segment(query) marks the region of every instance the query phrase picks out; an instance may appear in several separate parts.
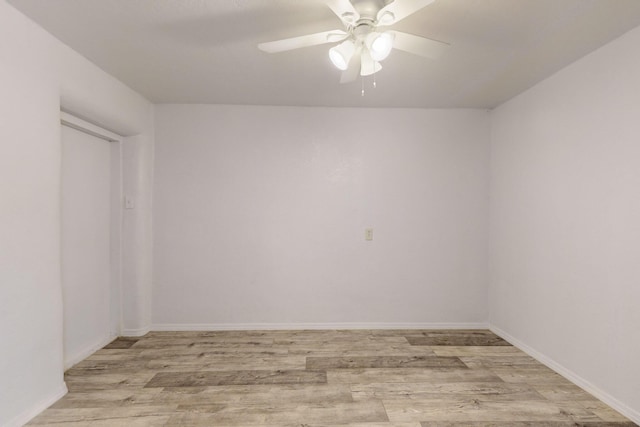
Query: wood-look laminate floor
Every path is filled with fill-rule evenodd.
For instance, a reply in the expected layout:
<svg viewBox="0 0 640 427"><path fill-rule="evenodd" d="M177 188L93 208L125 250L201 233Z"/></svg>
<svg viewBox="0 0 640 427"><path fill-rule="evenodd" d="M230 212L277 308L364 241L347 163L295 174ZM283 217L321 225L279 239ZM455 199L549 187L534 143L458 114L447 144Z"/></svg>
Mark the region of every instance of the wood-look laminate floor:
<svg viewBox="0 0 640 427"><path fill-rule="evenodd" d="M108 426L265 426L310 427L341 426L348 427L519 426L561 427L566 426L636 426L632 422L489 331L479 330L400 330L347 330L339 331L154 332L137 339L120 338L67 371L65 377L69 393L33 420L32 425Z"/></svg>

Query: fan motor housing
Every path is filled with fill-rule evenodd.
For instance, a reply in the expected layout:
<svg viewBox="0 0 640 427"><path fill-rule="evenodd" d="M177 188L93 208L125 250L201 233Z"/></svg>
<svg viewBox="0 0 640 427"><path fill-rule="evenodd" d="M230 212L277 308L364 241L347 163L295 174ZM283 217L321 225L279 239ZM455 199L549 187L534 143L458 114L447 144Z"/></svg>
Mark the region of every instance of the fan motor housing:
<svg viewBox="0 0 640 427"><path fill-rule="evenodd" d="M352 0L352 4L360 16L360 19L356 22L355 26L359 26L361 21L368 21L375 22L378 12L384 7L389 4L393 2L393 0Z"/></svg>
<svg viewBox="0 0 640 427"><path fill-rule="evenodd" d="M368 34L375 31L376 26L374 21L366 19L360 19L351 27L350 32L356 39L365 39Z"/></svg>

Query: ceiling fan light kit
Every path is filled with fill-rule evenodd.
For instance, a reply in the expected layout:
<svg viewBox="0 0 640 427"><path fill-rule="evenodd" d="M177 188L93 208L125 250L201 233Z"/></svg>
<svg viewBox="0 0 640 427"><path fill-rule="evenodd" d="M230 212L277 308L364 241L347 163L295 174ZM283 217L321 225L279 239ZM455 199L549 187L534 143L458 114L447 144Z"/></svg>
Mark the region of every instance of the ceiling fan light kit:
<svg viewBox="0 0 640 427"><path fill-rule="evenodd" d="M330 43L339 43L328 50L329 57L334 66L343 72L340 82L347 83L356 80L358 76L366 76L374 74L382 69L380 62L386 59L393 48L434 60L448 44L442 42L411 34L388 30L381 28L393 25L436 0L325 0L326 4L341 20L345 28L281 40L258 44L259 49L269 53L276 53L305 47Z"/></svg>

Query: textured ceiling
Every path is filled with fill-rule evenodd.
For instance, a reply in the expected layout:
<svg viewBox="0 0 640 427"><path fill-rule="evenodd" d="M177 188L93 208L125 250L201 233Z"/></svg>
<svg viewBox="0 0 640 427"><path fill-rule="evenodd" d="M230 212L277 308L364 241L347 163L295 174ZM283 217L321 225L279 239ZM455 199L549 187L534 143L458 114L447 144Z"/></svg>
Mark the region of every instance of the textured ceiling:
<svg viewBox="0 0 640 427"><path fill-rule="evenodd" d="M383 63L383 69L375 75L376 89L371 76L348 84L339 84L340 73L328 60L328 44L275 54L266 54L255 47L261 42L339 28L343 25L321 0L7 0L13 5L65 43L155 103L196 103L360 107L420 107L439 108L462 107L492 108L523 91L572 62L640 24L640 0L439 0L395 25L394 29L447 42L451 45L439 60L429 60L396 50Z"/></svg>

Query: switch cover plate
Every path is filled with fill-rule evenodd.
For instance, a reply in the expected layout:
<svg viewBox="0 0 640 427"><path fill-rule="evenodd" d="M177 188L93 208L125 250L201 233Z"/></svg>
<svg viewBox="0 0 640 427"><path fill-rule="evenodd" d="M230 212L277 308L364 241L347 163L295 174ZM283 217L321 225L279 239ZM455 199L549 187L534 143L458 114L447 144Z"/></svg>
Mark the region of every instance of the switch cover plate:
<svg viewBox="0 0 640 427"><path fill-rule="evenodd" d="M370 241L374 240L373 239L373 228L366 228L365 231L365 240Z"/></svg>

